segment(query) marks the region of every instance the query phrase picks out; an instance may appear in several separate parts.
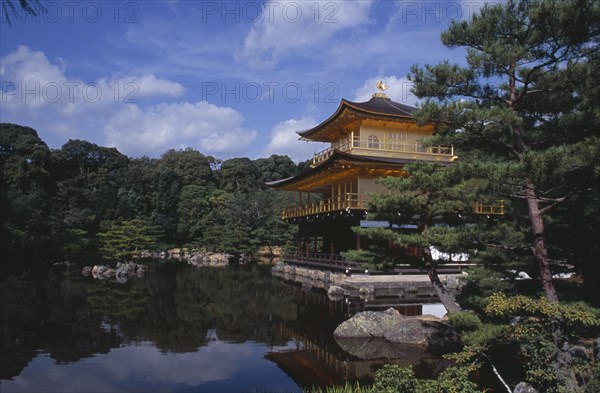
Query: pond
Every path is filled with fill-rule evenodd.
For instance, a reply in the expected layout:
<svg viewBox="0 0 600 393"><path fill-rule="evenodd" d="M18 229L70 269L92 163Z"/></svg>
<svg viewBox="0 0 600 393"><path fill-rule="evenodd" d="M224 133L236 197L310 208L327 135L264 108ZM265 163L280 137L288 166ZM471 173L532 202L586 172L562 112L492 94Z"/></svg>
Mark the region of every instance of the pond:
<svg viewBox="0 0 600 393"><path fill-rule="evenodd" d="M84 392L160 391L231 392L300 392L306 387L342 384L346 381L370 381L375 370L387 362L416 365L416 371L426 374L428 369L440 367L440 356L408 348L393 348L396 359L387 361L378 356L364 356L339 346L331 335L335 327L348 316L336 302L329 301L324 292L310 291L272 276L268 266L251 265L222 268L197 268L174 262L152 264L144 276L123 284L81 276L81 268L55 269L35 276L3 276L0 282L0 315L2 326L0 361L0 392L50 392L61 391Z"/></svg>

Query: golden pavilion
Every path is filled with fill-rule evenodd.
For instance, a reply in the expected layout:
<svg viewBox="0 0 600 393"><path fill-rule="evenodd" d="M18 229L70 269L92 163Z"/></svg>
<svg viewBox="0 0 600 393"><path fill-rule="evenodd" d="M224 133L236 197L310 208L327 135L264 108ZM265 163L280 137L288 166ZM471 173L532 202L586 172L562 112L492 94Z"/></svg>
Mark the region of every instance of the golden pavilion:
<svg viewBox="0 0 600 393"><path fill-rule="evenodd" d="M361 238L352 231L352 227L378 225L368 220L367 205L369 194L375 192L382 193L389 192L385 186L375 181L380 177L405 175L403 167L418 160L445 163L449 164L457 159L453 147L435 146L423 147L422 140L434 132L435 124L419 125L412 115L416 108L392 100L383 93L384 85L378 81L379 91L367 102L353 102L343 99L334 114L313 128L298 132L301 140L329 143L328 148L314 155L310 170L297 176L269 183L274 189L296 192L299 198L296 206L285 209L281 218L299 224L299 250L310 259L323 259L332 264L337 260L342 260L338 253L352 249L361 249Z"/></svg>

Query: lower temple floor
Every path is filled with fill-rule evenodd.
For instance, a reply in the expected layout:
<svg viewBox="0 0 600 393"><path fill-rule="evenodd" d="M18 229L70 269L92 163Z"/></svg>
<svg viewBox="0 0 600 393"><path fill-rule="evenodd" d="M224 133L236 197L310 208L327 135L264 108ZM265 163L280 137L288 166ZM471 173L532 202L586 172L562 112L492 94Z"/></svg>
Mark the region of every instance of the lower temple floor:
<svg viewBox="0 0 600 393"><path fill-rule="evenodd" d="M286 261L294 264L340 270L347 270L360 269L361 263L350 260L343 255L347 252L353 250L370 250L377 249L377 253L384 258L392 259L399 263L410 263L412 259L421 257L422 250L415 247L399 247L390 242L378 242L362 237L356 232L356 228L389 227L389 223L385 221L377 221L369 220L366 212L357 212L353 211L337 214L307 217L294 221L298 226L298 232L296 240L296 251L287 254ZM400 226L394 225L394 230L411 232L415 230L415 225L406 225Z"/></svg>

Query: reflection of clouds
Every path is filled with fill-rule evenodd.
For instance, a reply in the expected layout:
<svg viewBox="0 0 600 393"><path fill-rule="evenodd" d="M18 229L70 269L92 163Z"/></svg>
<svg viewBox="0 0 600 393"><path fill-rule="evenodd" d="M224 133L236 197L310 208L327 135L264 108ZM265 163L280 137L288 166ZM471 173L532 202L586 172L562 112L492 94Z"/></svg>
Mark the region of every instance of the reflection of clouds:
<svg viewBox="0 0 600 393"><path fill-rule="evenodd" d="M295 389L295 384L284 375L273 375L273 371L263 354L269 349L262 345L250 343L240 344L232 344L214 340L194 353L163 353L150 343L140 343L134 346L115 348L108 353L84 359L74 364L59 365L47 355L41 355L32 360L19 376L10 381L1 381L0 392L41 392L62 391L85 392L110 392L128 390L146 391L173 390L172 385L187 386L204 385L229 380L242 385L251 368L254 377L267 383L287 384L286 390Z"/></svg>

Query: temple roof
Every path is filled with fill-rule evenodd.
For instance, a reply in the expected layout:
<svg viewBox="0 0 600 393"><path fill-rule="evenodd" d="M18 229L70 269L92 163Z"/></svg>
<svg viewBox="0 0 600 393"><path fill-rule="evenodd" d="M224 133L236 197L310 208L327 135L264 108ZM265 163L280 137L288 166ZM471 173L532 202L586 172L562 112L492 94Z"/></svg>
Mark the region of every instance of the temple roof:
<svg viewBox="0 0 600 393"><path fill-rule="evenodd" d="M292 190L294 186L309 180L312 177L318 176L327 172L337 165L346 164L351 164L355 166L362 166L367 165L370 167L380 167L392 171L397 171L406 164L414 162L414 160L379 157L356 155L336 150L332 154L327 160L318 166L296 176L266 183L267 186L274 188Z"/></svg>
<svg viewBox="0 0 600 393"><path fill-rule="evenodd" d="M343 99L335 113L322 123L308 130L296 132L304 139L308 139L318 141L328 142L332 139L329 136L331 127L340 126L341 120L355 118L372 118L386 120L412 120L412 114L417 108L402 104L380 96L375 95L369 101L359 103L353 102Z"/></svg>

